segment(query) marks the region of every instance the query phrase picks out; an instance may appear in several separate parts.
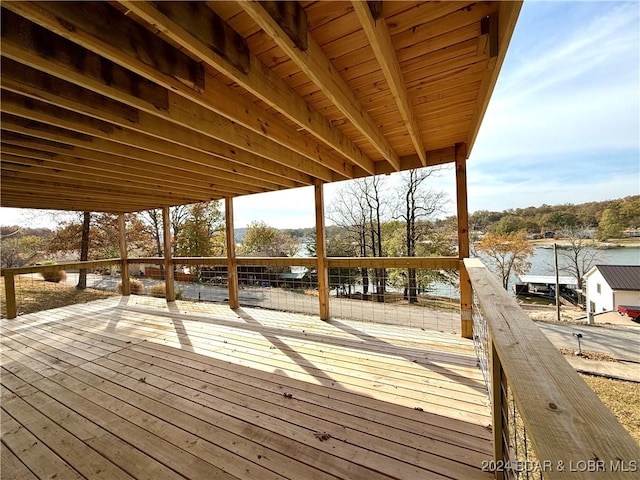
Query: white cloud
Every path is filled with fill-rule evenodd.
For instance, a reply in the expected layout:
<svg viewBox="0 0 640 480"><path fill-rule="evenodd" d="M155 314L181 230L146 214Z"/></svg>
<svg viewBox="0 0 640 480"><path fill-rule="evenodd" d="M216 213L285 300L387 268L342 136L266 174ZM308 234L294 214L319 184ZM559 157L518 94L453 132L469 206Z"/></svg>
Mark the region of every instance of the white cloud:
<svg viewBox="0 0 640 480"><path fill-rule="evenodd" d="M473 158L481 162L533 154L562 153L597 150L639 148L638 95L638 58L639 24L637 4L597 3L542 4L534 2L525 4L513 42L502 71L473 153ZM569 21L570 13L578 17L573 23ZM587 14L592 15L586 24L584 18ZM559 19L558 10L563 14Z"/></svg>

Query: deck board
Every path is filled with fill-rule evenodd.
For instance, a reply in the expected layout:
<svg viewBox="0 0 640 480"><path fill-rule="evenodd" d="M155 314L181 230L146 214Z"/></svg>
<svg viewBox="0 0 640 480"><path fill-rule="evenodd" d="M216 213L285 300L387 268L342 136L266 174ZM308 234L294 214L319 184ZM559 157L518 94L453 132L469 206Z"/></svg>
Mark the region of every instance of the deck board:
<svg viewBox="0 0 640 480"><path fill-rule="evenodd" d="M2 454L18 478L57 478L322 479L386 479L491 478L479 468L492 455L489 406L471 342L451 335L406 327L336 320L321 322L317 317L247 308L232 310L222 305L176 302L168 305L159 299L132 296L107 299L0 321L2 340ZM2 478L15 478L3 467Z"/></svg>

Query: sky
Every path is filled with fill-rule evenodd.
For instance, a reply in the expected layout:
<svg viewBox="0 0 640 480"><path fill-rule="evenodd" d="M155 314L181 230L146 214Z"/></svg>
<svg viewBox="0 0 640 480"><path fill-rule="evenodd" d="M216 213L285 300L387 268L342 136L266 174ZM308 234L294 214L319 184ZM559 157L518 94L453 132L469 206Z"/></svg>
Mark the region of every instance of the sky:
<svg viewBox="0 0 640 480"><path fill-rule="evenodd" d="M589 2L525 1L495 89L467 165L469 211L485 210L500 211L513 208L606 200L640 194L640 2ZM301 228L314 226L314 195L312 186L299 189L235 198L234 203L235 226L240 229L253 221L263 221L276 228ZM0 225L53 226L49 216L2 208L0 212ZM455 192L454 173L452 169L436 178L431 188L444 191L452 201L449 214L454 214ZM325 205L329 204L345 183L325 185ZM388 182L398 181L391 175Z"/></svg>

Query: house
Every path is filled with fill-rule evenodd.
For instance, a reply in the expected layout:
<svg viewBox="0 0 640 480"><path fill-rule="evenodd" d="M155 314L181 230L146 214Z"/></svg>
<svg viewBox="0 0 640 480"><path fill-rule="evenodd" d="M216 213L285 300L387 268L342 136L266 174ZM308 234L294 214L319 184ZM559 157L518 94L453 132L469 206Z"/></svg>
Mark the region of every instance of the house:
<svg viewBox="0 0 640 480"><path fill-rule="evenodd" d="M640 305L640 265L596 265L587 272L584 277L588 309L589 313L598 313L616 310L619 305Z"/></svg>

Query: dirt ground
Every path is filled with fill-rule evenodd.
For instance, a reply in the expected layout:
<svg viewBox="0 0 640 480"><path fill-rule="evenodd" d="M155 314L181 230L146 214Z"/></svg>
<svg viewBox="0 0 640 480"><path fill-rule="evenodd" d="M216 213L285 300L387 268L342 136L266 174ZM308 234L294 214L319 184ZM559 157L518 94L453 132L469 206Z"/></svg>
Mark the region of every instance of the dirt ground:
<svg viewBox="0 0 640 480"><path fill-rule="evenodd" d="M635 440L640 444L640 384L636 383L600 377L581 374L582 377L589 386L599 397L602 401L614 414Z"/></svg>

